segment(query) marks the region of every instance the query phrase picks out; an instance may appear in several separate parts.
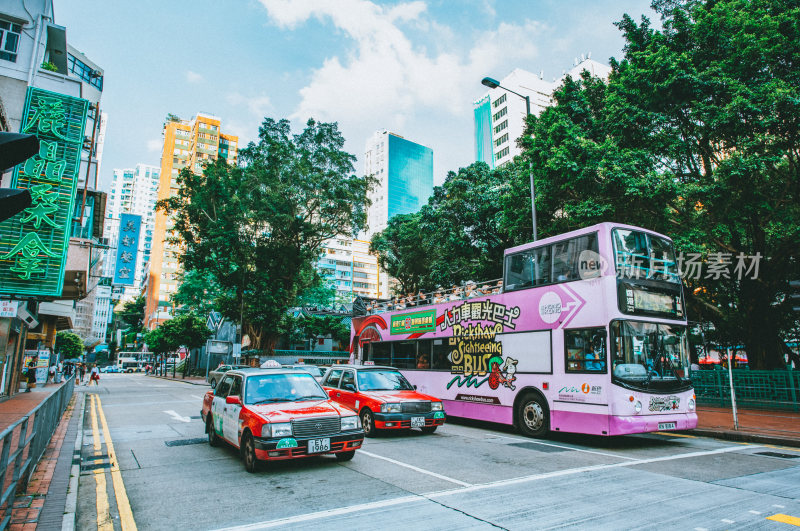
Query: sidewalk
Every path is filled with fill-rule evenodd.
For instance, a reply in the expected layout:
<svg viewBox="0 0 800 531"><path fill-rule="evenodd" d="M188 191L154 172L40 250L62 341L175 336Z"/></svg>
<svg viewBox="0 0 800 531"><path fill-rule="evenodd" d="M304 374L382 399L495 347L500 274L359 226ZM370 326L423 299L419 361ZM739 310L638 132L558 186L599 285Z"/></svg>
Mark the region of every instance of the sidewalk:
<svg viewBox="0 0 800 531"><path fill-rule="evenodd" d="M724 408L705 406L698 406L698 427L692 433L699 435L719 438L736 441L762 443L800 447L800 412L741 409L737 410L739 430L733 430L733 416L730 408Z"/></svg>
<svg viewBox="0 0 800 531"><path fill-rule="evenodd" d="M0 432L27 414L58 389L62 385L51 383L46 385L39 384L29 392L23 391L7 399L0 402Z"/></svg>

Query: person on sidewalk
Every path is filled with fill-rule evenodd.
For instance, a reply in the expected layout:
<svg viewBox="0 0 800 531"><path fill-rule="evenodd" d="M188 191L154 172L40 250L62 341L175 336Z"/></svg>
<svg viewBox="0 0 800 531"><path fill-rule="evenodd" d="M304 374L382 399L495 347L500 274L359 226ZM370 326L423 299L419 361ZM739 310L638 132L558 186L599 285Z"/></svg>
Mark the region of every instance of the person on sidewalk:
<svg viewBox="0 0 800 531"><path fill-rule="evenodd" d="M55 383L56 367L55 365L50 365L49 369L48 370L48 377L46 383Z"/></svg>
<svg viewBox="0 0 800 531"><path fill-rule="evenodd" d="M76 374L78 374L79 377L77 382L75 383L80 384L83 380L86 372L86 368L85 364L81 363L79 369Z"/></svg>
<svg viewBox="0 0 800 531"><path fill-rule="evenodd" d="M30 392L30 390L36 386L36 368L38 361L38 359L34 357L29 362L27 368L27 372L26 376L27 378L27 383L26 392Z"/></svg>
<svg viewBox="0 0 800 531"><path fill-rule="evenodd" d="M95 385L99 385L99 371L96 365L95 364L92 368L89 381L88 380L87 385L90 385L94 381Z"/></svg>

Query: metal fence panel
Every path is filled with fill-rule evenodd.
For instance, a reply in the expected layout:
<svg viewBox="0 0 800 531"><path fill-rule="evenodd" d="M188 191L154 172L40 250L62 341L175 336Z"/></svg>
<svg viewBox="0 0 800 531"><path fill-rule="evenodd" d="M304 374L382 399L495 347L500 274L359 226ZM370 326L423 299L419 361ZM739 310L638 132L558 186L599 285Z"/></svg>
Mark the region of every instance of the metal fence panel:
<svg viewBox="0 0 800 531"><path fill-rule="evenodd" d="M771 371L759 371L743 369L733 369L733 382L738 406L747 408L774 409L800 411L800 371L783 370ZM692 380L699 405L730 406L730 388L727 370L702 370L692 372Z"/></svg>
<svg viewBox="0 0 800 531"><path fill-rule="evenodd" d="M64 384L25 416L5 429L0 435L2 446L0 453L0 493L0 512L3 516L0 522L0 530L6 529L9 525L14 497L16 493L26 488L28 480L36 464L43 454L65 411L74 390L74 378L68 378ZM10 476L8 472L11 467L12 472ZM30 422L32 416L34 422Z"/></svg>

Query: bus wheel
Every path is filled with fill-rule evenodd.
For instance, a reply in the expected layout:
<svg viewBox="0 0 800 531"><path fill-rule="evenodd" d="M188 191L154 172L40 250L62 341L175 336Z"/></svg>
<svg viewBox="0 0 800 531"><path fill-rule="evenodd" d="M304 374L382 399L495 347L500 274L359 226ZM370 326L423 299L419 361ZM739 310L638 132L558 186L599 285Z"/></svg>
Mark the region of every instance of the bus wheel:
<svg viewBox="0 0 800 531"><path fill-rule="evenodd" d="M543 437L549 430L549 412L545 401L539 396L535 394L526 394L519 402L517 413L518 426L523 435L530 437Z"/></svg>

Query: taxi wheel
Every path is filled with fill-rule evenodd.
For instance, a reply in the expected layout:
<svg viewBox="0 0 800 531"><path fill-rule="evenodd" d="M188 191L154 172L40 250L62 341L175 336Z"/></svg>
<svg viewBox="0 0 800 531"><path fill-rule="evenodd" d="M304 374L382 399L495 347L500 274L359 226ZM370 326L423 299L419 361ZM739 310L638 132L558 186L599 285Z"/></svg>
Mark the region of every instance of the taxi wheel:
<svg viewBox="0 0 800 531"><path fill-rule="evenodd" d="M374 421L374 416L370 410L365 408L361 414L361 421L364 432L366 437L375 437L377 429L375 428Z"/></svg>
<svg viewBox="0 0 800 531"><path fill-rule="evenodd" d="M341 452L335 454L338 461L343 462L352 460L355 454L355 453L354 449L353 451Z"/></svg>
<svg viewBox="0 0 800 531"><path fill-rule="evenodd" d="M216 388L216 380L214 379L212 379L210 383L211 388L214 389Z"/></svg>
<svg viewBox="0 0 800 531"><path fill-rule="evenodd" d="M435 432L438 426L433 426L429 427L422 427L421 429L422 433L427 434L431 434Z"/></svg>
<svg viewBox="0 0 800 531"><path fill-rule="evenodd" d="M220 444L220 440L213 426L213 422L212 418L213 416L210 412L208 415L208 419L206 423L206 429L208 436L208 442L211 447L218 447Z"/></svg>
<svg viewBox="0 0 800 531"><path fill-rule="evenodd" d="M242 455L244 462L245 469L250 473L253 473L257 471L258 461L255 452L255 446L253 438L249 433L244 435L242 442Z"/></svg>

